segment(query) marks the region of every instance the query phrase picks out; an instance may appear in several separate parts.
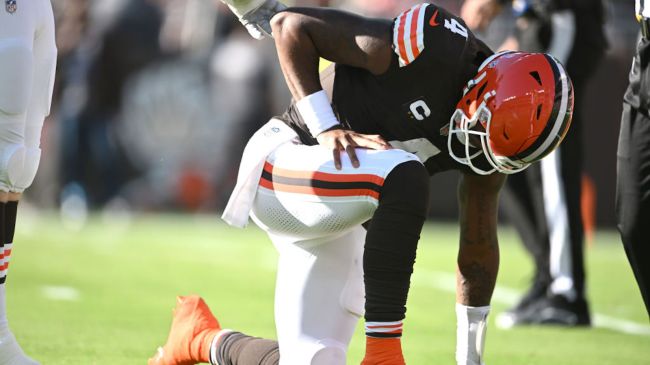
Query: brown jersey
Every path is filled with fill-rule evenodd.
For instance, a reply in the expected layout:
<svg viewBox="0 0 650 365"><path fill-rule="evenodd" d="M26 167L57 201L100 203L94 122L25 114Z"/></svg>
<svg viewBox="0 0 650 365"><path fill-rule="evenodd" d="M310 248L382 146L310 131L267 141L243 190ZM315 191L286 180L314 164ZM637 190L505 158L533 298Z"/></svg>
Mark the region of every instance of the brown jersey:
<svg viewBox="0 0 650 365"><path fill-rule="evenodd" d="M449 121L462 95L462 91L468 80L475 76L480 65L493 52L471 33L460 18L433 4L424 3L414 7L395 18L393 25L393 60L387 72L377 76L364 69L338 64L322 73L321 78L324 88L330 96L335 113L345 127L363 134L379 134L393 145L417 155L431 173L451 169L469 170L466 166L456 162L448 155L447 130ZM291 105L281 118L299 133L304 144L316 144L295 107Z"/></svg>

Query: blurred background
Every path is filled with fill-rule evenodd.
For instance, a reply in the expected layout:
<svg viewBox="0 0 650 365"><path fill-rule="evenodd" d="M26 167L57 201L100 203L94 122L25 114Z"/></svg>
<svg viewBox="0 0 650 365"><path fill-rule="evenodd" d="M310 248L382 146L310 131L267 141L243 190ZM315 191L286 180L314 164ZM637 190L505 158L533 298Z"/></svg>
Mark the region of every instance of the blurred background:
<svg viewBox="0 0 650 365"><path fill-rule="evenodd" d="M25 201L31 206L59 211L63 222L70 227L82 227L89 213L97 211L120 214L145 211L161 211L217 213L224 207L234 182L241 151L253 131L287 106L290 97L279 68L272 41L254 41L218 0L52 0L55 11L59 57L53 109L46 123L42 137L43 157L35 184L27 193ZM613 228L616 148L622 99L638 29L631 1L609 0L607 6L607 33L610 48L589 88L585 132L587 200L584 215L600 228ZM295 5L335 6L370 15L392 17L419 1L375 0L343 0L339 1L293 1ZM431 216L440 220L456 220L455 194L432 194ZM495 48L512 26L512 15L506 10L481 37ZM433 178L434 191L453 191L457 173L449 172ZM439 0L439 4L457 14L462 0Z"/></svg>

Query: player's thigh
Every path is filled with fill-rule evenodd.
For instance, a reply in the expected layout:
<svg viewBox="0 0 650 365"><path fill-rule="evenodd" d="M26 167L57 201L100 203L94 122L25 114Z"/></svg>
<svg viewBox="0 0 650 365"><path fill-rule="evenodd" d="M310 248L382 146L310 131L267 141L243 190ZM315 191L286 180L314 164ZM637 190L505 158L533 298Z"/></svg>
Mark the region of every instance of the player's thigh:
<svg viewBox="0 0 650 365"><path fill-rule="evenodd" d="M33 44L38 18L31 1L26 4L19 3L16 8L10 7L14 4L6 4L5 9L0 9L0 174L0 190L4 192L11 191L14 184L18 179L21 173L25 158L24 144L24 131L26 118L33 87L32 83L34 71L33 58Z"/></svg>
<svg viewBox="0 0 650 365"><path fill-rule="evenodd" d="M26 145L29 147L39 147L40 134L44 118L50 113L50 109L54 84L57 55L57 50L55 40L55 32L54 21L51 4L49 0L34 0L35 3L40 3L40 9L41 16L38 31L38 37L35 38L33 48L33 61L34 67L33 84L26 123L28 130L26 130Z"/></svg>
<svg viewBox="0 0 650 365"><path fill-rule="evenodd" d="M34 119L41 123L44 116L49 114L50 103L52 95L57 52L55 41L54 22L51 4L49 0L35 0L18 2L12 13L0 10L0 68L0 124L10 124L14 122L25 122L25 118Z"/></svg>
<svg viewBox="0 0 650 365"><path fill-rule="evenodd" d="M275 304L275 318L282 365L336 365L345 364L347 349L364 306L364 294L362 260L365 231L360 225L342 234L326 239L305 240L301 246L280 236L270 236L280 253L276 285Z"/></svg>
<svg viewBox="0 0 650 365"><path fill-rule="evenodd" d="M54 23L50 3L46 2L42 9L44 14L38 38L34 42L33 56L34 72L32 83L32 90L25 119L24 132L24 163L19 175L14 179L12 191L21 192L32 184L37 172L41 155L40 143L44 119L50 112L55 74L57 51L54 36Z"/></svg>
<svg viewBox="0 0 650 365"><path fill-rule="evenodd" d="M404 162L418 159L414 155L400 150L387 150L381 151L358 149L357 153L360 163L360 168L353 168L347 156L343 156L343 166L341 170L337 170L334 165L331 151L320 146L309 146L286 143L275 150L267 159L259 185L252 211L254 219L258 225L270 233L290 237L295 237L296 241L330 236L345 231L366 221L371 218L378 204L384 180L394 167Z"/></svg>
<svg viewBox="0 0 650 365"><path fill-rule="evenodd" d="M33 64L33 45L37 28L39 24L39 14L38 7L31 1L19 2L14 9L7 3L4 9L0 8L0 109L1 123L6 124L12 121L14 115L24 115L27 109L32 89L32 81L34 69Z"/></svg>
<svg viewBox="0 0 650 365"><path fill-rule="evenodd" d="M54 37L54 21L50 2L46 0L35 0L27 2L17 2L16 7L11 9L13 13L9 12L9 4L4 12L0 11L0 87L0 190L5 191L21 192L30 185L34 178L40 159L40 136L44 118L49 113L56 63L56 49Z"/></svg>

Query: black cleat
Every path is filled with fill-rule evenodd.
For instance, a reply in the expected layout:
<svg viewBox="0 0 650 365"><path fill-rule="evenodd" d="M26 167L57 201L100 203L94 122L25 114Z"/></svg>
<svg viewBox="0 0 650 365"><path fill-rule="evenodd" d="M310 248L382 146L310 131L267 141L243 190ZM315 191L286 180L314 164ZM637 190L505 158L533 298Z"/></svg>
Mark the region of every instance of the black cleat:
<svg viewBox="0 0 650 365"><path fill-rule="evenodd" d="M534 280L533 284L520 300L518 304L512 308L508 310L508 312L519 311L523 311L527 309L530 305L535 303L545 298L548 290L548 284L539 280Z"/></svg>
<svg viewBox="0 0 650 365"><path fill-rule="evenodd" d="M574 326L590 326L591 324L587 302L583 298L572 302L561 295L553 295L533 302L529 304L522 309L515 308L500 314L496 320L497 325L502 328L510 328L514 326L525 325L553 325L573 327Z"/></svg>

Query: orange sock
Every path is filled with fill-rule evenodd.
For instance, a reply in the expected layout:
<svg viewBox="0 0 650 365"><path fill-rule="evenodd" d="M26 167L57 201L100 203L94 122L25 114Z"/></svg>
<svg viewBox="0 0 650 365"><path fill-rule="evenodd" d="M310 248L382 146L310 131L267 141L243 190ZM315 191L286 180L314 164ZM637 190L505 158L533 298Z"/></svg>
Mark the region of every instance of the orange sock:
<svg viewBox="0 0 650 365"><path fill-rule="evenodd" d="M380 338L366 337L366 351L364 359L360 365L406 365L403 357L400 338Z"/></svg>

